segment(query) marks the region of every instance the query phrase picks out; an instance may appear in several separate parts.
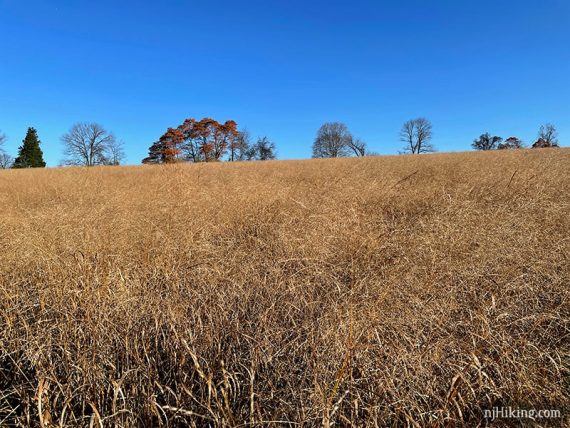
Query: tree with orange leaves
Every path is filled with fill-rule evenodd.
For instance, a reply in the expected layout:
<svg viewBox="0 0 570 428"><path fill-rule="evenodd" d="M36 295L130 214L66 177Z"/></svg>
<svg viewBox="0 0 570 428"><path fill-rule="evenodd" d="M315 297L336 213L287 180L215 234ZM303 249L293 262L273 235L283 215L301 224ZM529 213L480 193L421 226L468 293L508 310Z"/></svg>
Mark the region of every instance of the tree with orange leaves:
<svg viewBox="0 0 570 428"><path fill-rule="evenodd" d="M192 162L201 162L202 160L200 147L201 145L201 141L198 134L197 121L194 119L186 119L178 128L183 134L184 141L182 147L182 153L185 160Z"/></svg>
<svg viewBox="0 0 570 428"><path fill-rule="evenodd" d="M183 133L184 139L184 143L182 147L184 158L191 162L202 162L219 161L226 154L227 150L235 145L239 135L236 122L232 120L226 121L223 125L211 118L204 118L199 121L192 119L187 119L177 128Z"/></svg>
<svg viewBox="0 0 570 428"><path fill-rule="evenodd" d="M180 147L184 140L184 134L179 129L169 128L166 133L161 136L158 142L156 142L149 148L149 156L142 161L145 164L168 163L173 163L177 161L181 152Z"/></svg>
<svg viewBox="0 0 570 428"><path fill-rule="evenodd" d="M230 147L234 147L238 141L239 133L236 122L232 120L228 120L222 125L218 124L217 132L214 141L214 157L216 161L220 160Z"/></svg>
<svg viewBox="0 0 570 428"><path fill-rule="evenodd" d="M195 124L196 134L199 141L199 149L202 155L202 159L206 162L217 160L215 156L217 137L220 125L216 120L209 118L204 118Z"/></svg>
<svg viewBox="0 0 570 428"><path fill-rule="evenodd" d="M236 121L229 120L222 124L212 118L204 118L199 121L191 118L186 120L176 128L170 128L159 140L151 146L148 157L144 159L142 163L170 163L182 159L191 162L203 162L220 161L230 148L235 148L238 143L239 135Z"/></svg>

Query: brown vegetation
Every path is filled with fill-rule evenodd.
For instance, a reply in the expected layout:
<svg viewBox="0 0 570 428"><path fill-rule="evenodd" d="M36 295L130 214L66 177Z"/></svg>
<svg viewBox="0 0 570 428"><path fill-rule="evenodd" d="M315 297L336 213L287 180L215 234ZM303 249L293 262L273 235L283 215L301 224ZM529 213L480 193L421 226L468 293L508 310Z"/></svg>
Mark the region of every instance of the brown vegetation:
<svg viewBox="0 0 570 428"><path fill-rule="evenodd" d="M570 151L564 149L298 161L0 171L0 426L78 427L187 426L318 426L476 426L482 422L482 409L498 406L570 409L569 279L570 275Z"/></svg>

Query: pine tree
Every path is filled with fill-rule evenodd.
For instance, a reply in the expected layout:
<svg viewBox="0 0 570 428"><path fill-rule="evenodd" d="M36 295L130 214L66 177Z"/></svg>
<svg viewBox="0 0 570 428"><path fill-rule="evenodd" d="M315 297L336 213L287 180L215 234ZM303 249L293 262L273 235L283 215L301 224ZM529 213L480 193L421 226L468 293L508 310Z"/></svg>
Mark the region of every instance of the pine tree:
<svg viewBox="0 0 570 428"><path fill-rule="evenodd" d="M45 167L46 163L43 159L43 153L40 147L41 142L38 137L37 132L33 127L27 129L28 130L22 145L19 148L18 155L14 162L13 168L32 168Z"/></svg>

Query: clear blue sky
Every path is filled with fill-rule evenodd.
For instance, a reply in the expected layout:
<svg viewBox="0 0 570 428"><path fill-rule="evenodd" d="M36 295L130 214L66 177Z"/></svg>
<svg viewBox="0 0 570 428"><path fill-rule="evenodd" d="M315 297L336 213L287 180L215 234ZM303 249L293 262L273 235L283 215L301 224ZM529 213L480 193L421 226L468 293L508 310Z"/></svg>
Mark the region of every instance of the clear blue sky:
<svg viewBox="0 0 570 428"><path fill-rule="evenodd" d="M434 123L434 143L440 151L467 150L473 138L486 131L506 137L516 135L528 143L535 139L540 123L552 122L558 126L562 144L570 146L570 0L444 0L340 1L328 0L156 1L0 0L0 129L9 136L7 148L14 155L29 125L37 128L48 165L57 165L62 156L59 138L76 121L96 121L112 131L127 144L128 163L139 163L152 143L170 126L177 126L185 117L234 119L254 136L267 135L277 143L280 158L307 158L317 129L324 121L341 121L379 153L396 153L400 147L397 134L404 120L424 115Z"/></svg>

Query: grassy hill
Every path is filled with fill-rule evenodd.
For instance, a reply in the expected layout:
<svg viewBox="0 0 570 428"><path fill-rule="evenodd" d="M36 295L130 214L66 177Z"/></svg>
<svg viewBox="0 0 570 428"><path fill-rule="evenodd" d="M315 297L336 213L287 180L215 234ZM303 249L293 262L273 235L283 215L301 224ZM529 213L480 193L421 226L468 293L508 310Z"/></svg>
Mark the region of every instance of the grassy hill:
<svg viewBox="0 0 570 428"><path fill-rule="evenodd" d="M475 426L483 419L483 410L498 406L570 410L570 149L377 157L351 159L0 171L0 424L11 426L205 426L281 426L294 423L313 426ZM561 418L550 423L565 425Z"/></svg>

